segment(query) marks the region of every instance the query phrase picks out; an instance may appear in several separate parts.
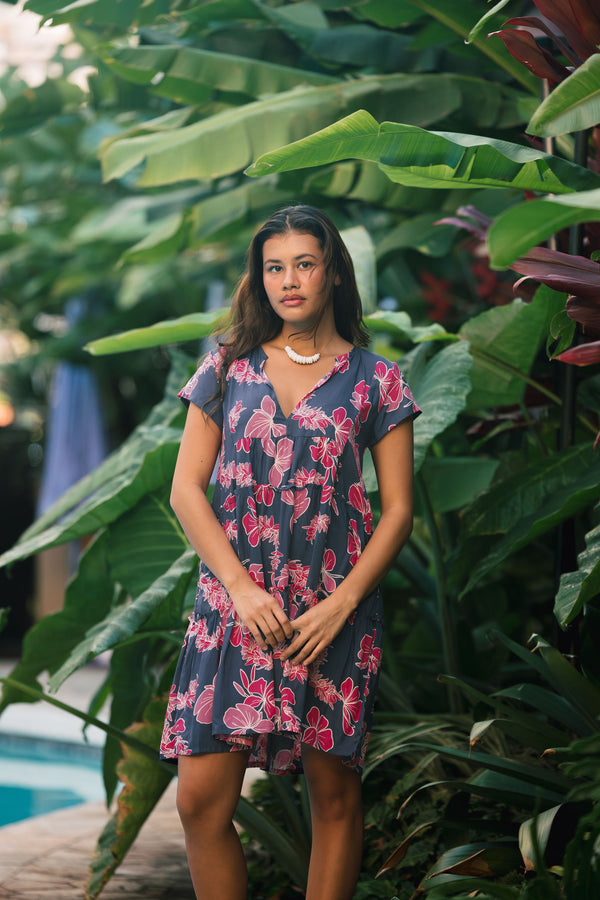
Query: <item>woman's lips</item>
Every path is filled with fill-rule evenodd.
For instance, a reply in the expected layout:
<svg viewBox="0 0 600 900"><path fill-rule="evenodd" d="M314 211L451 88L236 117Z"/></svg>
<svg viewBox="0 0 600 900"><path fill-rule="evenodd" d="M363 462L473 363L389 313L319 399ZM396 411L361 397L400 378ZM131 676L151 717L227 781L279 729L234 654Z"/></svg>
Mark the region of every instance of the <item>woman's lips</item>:
<svg viewBox="0 0 600 900"><path fill-rule="evenodd" d="M299 305L303 302L303 298L298 295L291 295L285 296L282 300L283 304L287 306L295 306Z"/></svg>

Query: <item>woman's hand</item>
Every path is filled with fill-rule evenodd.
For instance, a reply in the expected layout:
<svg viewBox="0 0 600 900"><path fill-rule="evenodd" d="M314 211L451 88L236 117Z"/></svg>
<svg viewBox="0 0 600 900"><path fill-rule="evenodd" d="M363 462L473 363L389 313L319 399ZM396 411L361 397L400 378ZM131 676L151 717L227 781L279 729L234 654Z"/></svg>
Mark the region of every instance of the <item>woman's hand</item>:
<svg viewBox="0 0 600 900"><path fill-rule="evenodd" d="M274 597L249 578L241 586L230 587L229 593L235 609L242 623L249 629L256 641L263 650L267 650L269 646L273 648L285 640L292 638L294 629L289 619Z"/></svg>
<svg viewBox="0 0 600 900"><path fill-rule="evenodd" d="M342 629L354 607L343 601L336 591L296 618L290 623L294 633L293 639L281 656L282 661L290 659L294 665L302 665L307 666L314 662L323 650L330 645Z"/></svg>

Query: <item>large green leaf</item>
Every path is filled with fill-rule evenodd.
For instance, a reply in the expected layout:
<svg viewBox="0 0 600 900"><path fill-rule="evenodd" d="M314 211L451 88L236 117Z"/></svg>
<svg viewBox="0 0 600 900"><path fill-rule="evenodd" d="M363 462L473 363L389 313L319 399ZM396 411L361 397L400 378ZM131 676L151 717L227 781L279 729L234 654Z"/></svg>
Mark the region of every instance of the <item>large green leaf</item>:
<svg viewBox="0 0 600 900"><path fill-rule="evenodd" d="M258 840L261 845L269 850L278 861L283 870L291 875L295 884L305 886L307 877L307 868L304 847L288 835L264 812L244 798L240 796L234 817L235 821L254 839Z"/></svg>
<svg viewBox="0 0 600 900"><path fill-rule="evenodd" d="M542 102L531 119L527 131L531 134L545 136L555 136L570 132L583 131L600 123L600 53L595 53L586 60L561 83L555 86L546 99Z"/></svg>
<svg viewBox="0 0 600 900"><path fill-rule="evenodd" d="M471 386L470 376L472 361L468 343L463 340L446 347L427 362L428 349L427 345L421 345L412 359L407 374L409 382L417 403L425 413L416 419L414 426L415 472L419 470L424 461L427 450L434 438L450 426L464 409Z"/></svg>
<svg viewBox="0 0 600 900"><path fill-rule="evenodd" d="M3 139L26 130L39 127L47 123L49 117L53 116L71 114L86 100L86 95L79 87L67 81L55 81L47 80L39 86L34 88L27 86L23 93L9 99L0 113L0 134Z"/></svg>
<svg viewBox="0 0 600 900"><path fill-rule="evenodd" d="M214 178L241 170L257 157L277 146L306 136L316 128L323 128L335 118L363 106L362 116L368 115L371 133L375 122L369 113L384 114L391 109L402 108L405 122L426 125L450 115L462 103L461 80L438 75L395 75L367 76L322 87L300 87L214 115L192 124L157 133L129 135L106 142L101 152L104 180L120 177L142 163L146 165L137 183L142 186L166 184L188 179ZM575 189L595 186L594 175L572 164L549 157L553 168L570 173ZM534 181L537 190L563 191L559 177L548 175L546 161L539 163L540 171ZM254 165L248 174L261 175L277 170L271 166L261 168ZM533 154L532 159L545 156L524 148L515 148L522 154ZM329 162L362 154L346 153L323 161ZM531 187L533 172L529 180L515 179L518 186ZM145 122L145 131L149 131L151 123ZM455 148L454 155L465 153Z"/></svg>
<svg viewBox="0 0 600 900"><path fill-rule="evenodd" d="M577 616L581 611L585 604L600 593L600 526L597 526L585 535L586 548L578 556L578 569L574 572L562 573L559 588L555 601L554 613L562 628L566 628Z"/></svg>
<svg viewBox="0 0 600 900"><path fill-rule="evenodd" d="M466 321L459 331L460 336L470 342L474 360L472 376L473 389L468 399L468 409L475 412L488 407L505 406L521 402L526 384L523 376L527 376L538 351L544 340L554 315L564 307L564 296L543 286L537 291L533 302L526 303L518 299L506 306L492 308Z"/></svg>
<svg viewBox="0 0 600 900"><path fill-rule="evenodd" d="M15 546L0 557L0 565L6 565L40 551L93 533L115 520L147 493L171 481L181 437L180 429L159 426L137 433L136 439L127 442L96 470L69 490L47 513L56 518L60 508L67 504L70 510L63 519L43 528L40 519L24 533Z"/></svg>
<svg viewBox="0 0 600 900"><path fill-rule="evenodd" d="M137 598L110 611L104 619L89 629L84 640L80 641L50 680L50 687L53 692L74 672L103 652L128 639L135 635L149 618L157 607L173 594L184 597L190 579L196 567L196 556L192 549L188 547L175 561L154 583Z"/></svg>
<svg viewBox="0 0 600 900"><path fill-rule="evenodd" d="M124 743L124 758L118 768L119 777L125 784L118 797L117 810L105 827L99 839L91 865L85 897L90 900L97 897L130 848L139 831L176 772L175 766L170 773L165 766L159 766L143 753ZM146 708L143 722L130 727L126 732L139 742L153 748L158 746L164 721L165 699L155 699ZM159 755L154 751L157 760Z"/></svg>
<svg viewBox="0 0 600 900"><path fill-rule="evenodd" d="M542 152L511 143L482 136L429 131L410 125L391 122L378 123L368 111L362 109L310 136L265 154L245 171L253 177L300 168L327 164L345 159L355 158L375 161L393 182L431 188L498 187L559 193L589 189L600 185L600 176L572 163Z"/></svg>
<svg viewBox="0 0 600 900"><path fill-rule="evenodd" d="M467 594L474 586L493 571L498 571L502 562L510 555L600 498L600 461L594 460L589 447L577 447L572 451L539 463L513 478L509 478L481 498L476 504L483 516L478 523L471 516L464 526L464 534L499 531L505 533L495 543L489 553L476 561L470 569L470 575L460 594ZM469 554L469 542L462 547L463 554ZM511 520L514 524L505 529Z"/></svg>
<svg viewBox="0 0 600 900"><path fill-rule="evenodd" d="M327 85L338 80L334 77L307 70L278 65L263 60L247 59L229 54L189 47L162 45L118 48L102 58L104 62L120 76L131 80L138 84L155 85L154 92L183 104L200 104L205 102L215 89L243 94L253 98L289 90L300 84Z"/></svg>
<svg viewBox="0 0 600 900"><path fill-rule="evenodd" d="M34 624L24 637L21 656L11 673L11 678L28 686L38 686L37 677L44 672L54 673L77 644L84 638L86 631L109 613L113 599L114 586L109 574L107 554L107 535L105 531L92 542L81 556L77 572L67 586L63 607L60 611L44 617ZM23 695L5 686L3 690L0 711L13 702L23 702Z"/></svg>
<svg viewBox="0 0 600 900"><path fill-rule="evenodd" d="M489 488L492 479L499 465L499 461L487 458L453 456L439 459L430 455L424 462L422 474L432 506L438 514L460 509L470 503L476 494Z"/></svg>
<svg viewBox="0 0 600 900"><path fill-rule="evenodd" d="M169 504L168 497L170 485L166 485L157 491L147 494L132 508L112 523L109 532L109 559L112 577L132 596L137 596L151 586L169 567L187 546L188 542Z"/></svg>
<svg viewBox="0 0 600 900"><path fill-rule="evenodd" d="M546 502L563 491L573 491L575 483L600 466L591 445L573 447L561 453L542 459L538 459L512 475L503 477L484 494L480 495L463 515L461 523L461 536L465 538L477 535L505 534L522 521L540 512Z"/></svg>
<svg viewBox="0 0 600 900"><path fill-rule="evenodd" d="M217 323L224 316L222 311L204 313L194 313L174 319L158 322L153 325L128 331L98 339L89 343L85 348L94 355L104 355L125 352L158 346L166 344L183 342L206 337L212 333Z"/></svg>
<svg viewBox="0 0 600 900"><path fill-rule="evenodd" d="M490 227L487 236L490 253L490 263L493 268L505 268L524 255L533 247L541 244L553 235L572 225L600 220L600 188L557 197L546 197L509 207L496 218Z"/></svg>
<svg viewBox="0 0 600 900"><path fill-rule="evenodd" d="M49 547L92 533L117 518L134 505L147 493L170 482L181 436L181 429L173 426L178 420L182 422L184 411L175 398L188 373L190 359L182 354L172 354L173 365L167 380L164 399L154 407L145 422L138 426L126 441L98 467L72 487L26 530L15 546L0 557L0 567Z"/></svg>

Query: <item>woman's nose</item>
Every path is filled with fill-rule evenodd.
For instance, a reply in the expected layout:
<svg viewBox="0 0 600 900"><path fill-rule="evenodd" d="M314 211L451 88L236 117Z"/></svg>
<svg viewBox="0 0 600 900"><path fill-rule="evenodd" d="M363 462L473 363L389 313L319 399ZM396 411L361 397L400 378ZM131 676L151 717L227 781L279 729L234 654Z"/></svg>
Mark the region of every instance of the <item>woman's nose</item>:
<svg viewBox="0 0 600 900"><path fill-rule="evenodd" d="M290 270L285 272L284 283L284 288L289 288L298 287L298 281L295 270Z"/></svg>

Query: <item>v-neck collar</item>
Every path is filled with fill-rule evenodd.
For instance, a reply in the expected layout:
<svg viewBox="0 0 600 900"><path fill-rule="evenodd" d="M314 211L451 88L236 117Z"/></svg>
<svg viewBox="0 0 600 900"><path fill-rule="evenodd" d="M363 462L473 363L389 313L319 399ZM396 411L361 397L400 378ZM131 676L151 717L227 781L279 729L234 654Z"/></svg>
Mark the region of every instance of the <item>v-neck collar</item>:
<svg viewBox="0 0 600 900"><path fill-rule="evenodd" d="M357 348L354 346L349 350L335 357L331 369L322 376L319 381L302 396L287 416L284 413L278 398L277 392L273 383L266 373L264 368L268 355L261 344L257 349L259 354L260 366L260 373L264 383L271 387L277 409L282 418L287 422L291 420L299 406L311 395L332 377L352 355Z"/></svg>

